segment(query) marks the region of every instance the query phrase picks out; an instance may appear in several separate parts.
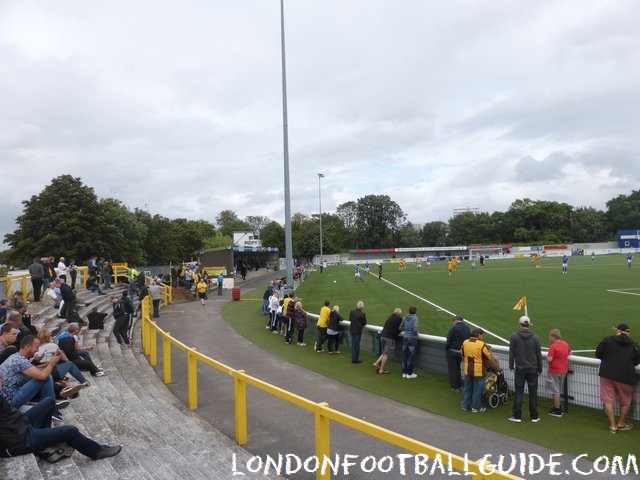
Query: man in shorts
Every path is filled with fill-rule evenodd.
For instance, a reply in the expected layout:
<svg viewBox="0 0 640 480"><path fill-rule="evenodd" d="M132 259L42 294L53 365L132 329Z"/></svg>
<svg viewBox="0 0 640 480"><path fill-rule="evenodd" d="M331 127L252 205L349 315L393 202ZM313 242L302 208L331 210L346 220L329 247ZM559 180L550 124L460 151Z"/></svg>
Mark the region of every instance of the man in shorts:
<svg viewBox="0 0 640 480"><path fill-rule="evenodd" d="M402 320L402 312L400 308L396 308L386 321L381 332L381 356L372 364L378 374L387 374L389 373L385 368L388 359L395 351L396 342L399 338L400 331L399 327Z"/></svg>
<svg viewBox="0 0 640 480"><path fill-rule="evenodd" d="M546 358L548 362L548 374L546 380L546 384L553 397L553 408L549 411L549 415L556 417L563 417L563 412L561 405L561 394L569 365L568 358L571 353L571 349L567 343L561 339L561 332L557 329L552 329L549 333L550 346Z"/></svg>
<svg viewBox="0 0 640 480"><path fill-rule="evenodd" d="M625 430L630 430L634 425L625 422L632 403L632 395L638 379L634 367L640 363L640 348L630 337L630 329L627 324L621 323L615 329L615 334L604 338L596 348L596 358L601 360L599 371L600 381L600 394L605 413L610 423L609 430L612 434ZM615 405L616 395L620 408L618 422L615 421Z"/></svg>

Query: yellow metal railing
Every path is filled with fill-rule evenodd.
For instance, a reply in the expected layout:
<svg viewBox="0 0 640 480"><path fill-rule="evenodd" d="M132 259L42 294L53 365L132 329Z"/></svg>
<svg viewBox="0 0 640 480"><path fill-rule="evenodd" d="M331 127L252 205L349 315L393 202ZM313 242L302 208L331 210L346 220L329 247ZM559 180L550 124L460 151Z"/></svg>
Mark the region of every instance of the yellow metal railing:
<svg viewBox="0 0 640 480"><path fill-rule="evenodd" d="M149 357L150 364L155 367L158 363L158 335L162 341L163 369L163 382L168 385L172 381L171 356L173 346L187 354L187 406L194 410L198 405L198 362L208 365L225 374L233 377L235 405L235 440L238 445L244 445L248 442L247 419L247 385L251 386L313 413L315 418L315 454L318 459L330 458L330 422L333 421L410 452L426 455L431 459L439 458L449 467L466 475L472 475L477 479L516 479L520 477L496 471L494 467L479 461L473 461L365 421L333 409L325 402L317 403L246 374L243 370L236 370L197 351L172 337L170 333L163 330L150 318L151 305L148 296L142 303L142 345L144 353ZM317 468L316 479L330 480L330 469Z"/></svg>

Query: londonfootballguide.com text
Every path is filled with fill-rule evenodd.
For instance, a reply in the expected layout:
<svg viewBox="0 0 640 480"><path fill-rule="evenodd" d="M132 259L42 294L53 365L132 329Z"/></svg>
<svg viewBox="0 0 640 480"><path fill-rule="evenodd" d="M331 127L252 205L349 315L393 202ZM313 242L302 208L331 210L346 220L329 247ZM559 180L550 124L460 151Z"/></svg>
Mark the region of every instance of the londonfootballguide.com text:
<svg viewBox="0 0 640 480"><path fill-rule="evenodd" d="M233 454L231 470L233 476L245 476L245 472L284 475L291 475L302 471L310 473L327 472L335 476L345 476L355 473L369 473L378 472L392 475L447 476L475 476L473 464L466 453L463 457L463 467L460 471L453 468L451 455L436 455L432 458L424 454L401 454L380 457L345 454L341 455L337 454L332 458L311 456L303 459L294 454L279 454L275 456L252 456L243 464L238 462L235 454ZM612 475L638 475L639 471L635 455L609 457L604 455L592 460L586 454L570 457L560 453L544 456L537 454L516 453L496 456L487 453L477 461L480 474L504 473L523 476L544 473L550 475L579 475L586 476L605 473Z"/></svg>

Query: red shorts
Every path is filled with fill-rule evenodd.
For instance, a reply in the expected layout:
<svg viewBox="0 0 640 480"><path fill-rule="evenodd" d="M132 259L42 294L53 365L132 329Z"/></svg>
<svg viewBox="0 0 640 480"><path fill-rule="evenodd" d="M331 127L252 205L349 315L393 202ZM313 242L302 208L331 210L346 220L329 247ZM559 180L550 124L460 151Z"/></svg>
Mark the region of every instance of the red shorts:
<svg viewBox="0 0 640 480"><path fill-rule="evenodd" d="M615 404L616 393L617 395L620 406L629 406L632 402L632 397L634 390L634 386L615 381L601 377L600 378L600 392L601 402L604 404Z"/></svg>

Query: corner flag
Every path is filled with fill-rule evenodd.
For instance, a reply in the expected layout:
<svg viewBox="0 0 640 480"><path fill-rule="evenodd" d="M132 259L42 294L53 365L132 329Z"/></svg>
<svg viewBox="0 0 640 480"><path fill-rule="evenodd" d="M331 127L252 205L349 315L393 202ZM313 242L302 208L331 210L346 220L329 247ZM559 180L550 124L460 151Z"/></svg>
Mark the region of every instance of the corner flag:
<svg viewBox="0 0 640 480"><path fill-rule="evenodd" d="M526 310L527 303L526 300L526 296L523 296L517 303L513 308L513 310L519 311L523 309L521 308L525 307Z"/></svg>

